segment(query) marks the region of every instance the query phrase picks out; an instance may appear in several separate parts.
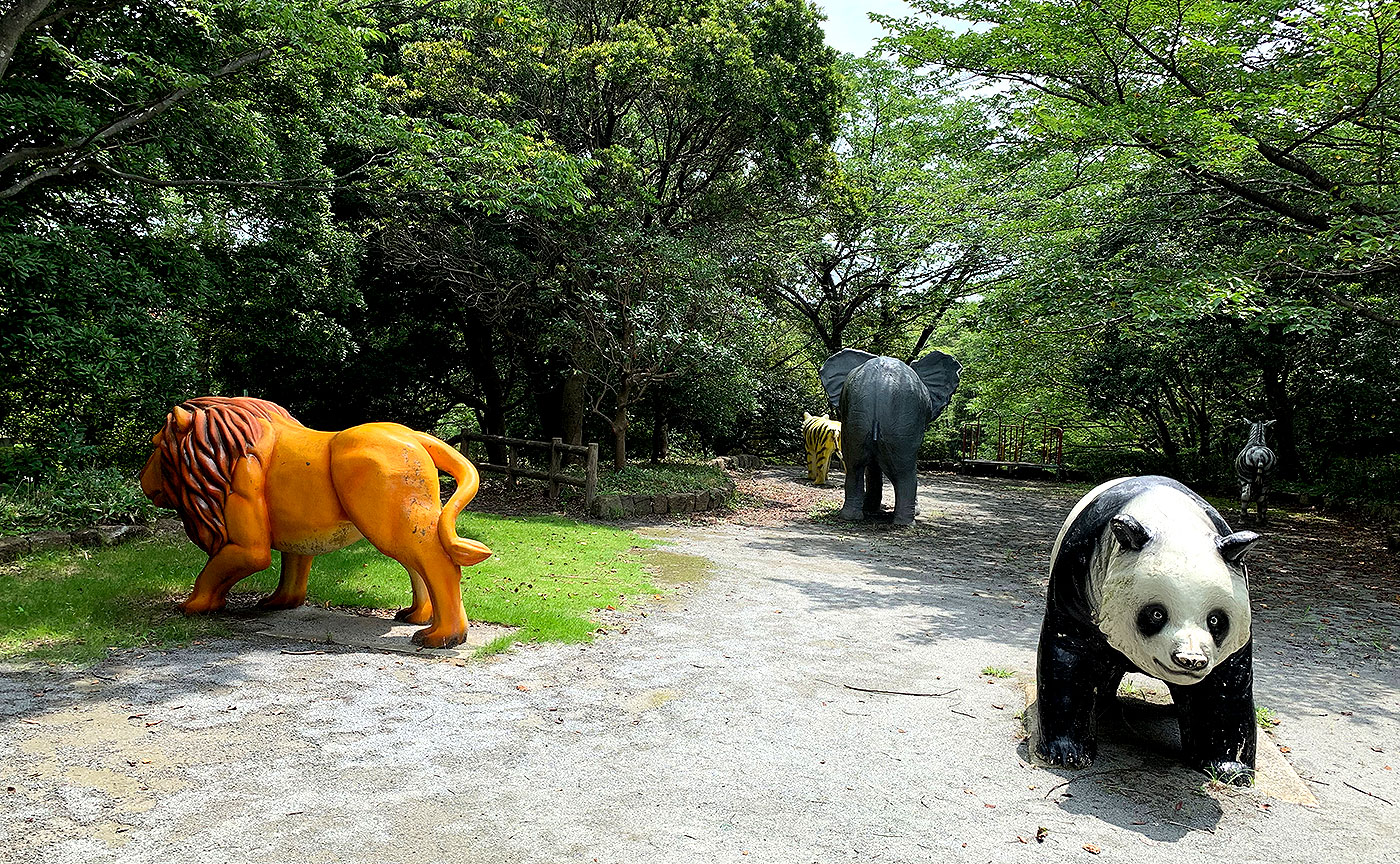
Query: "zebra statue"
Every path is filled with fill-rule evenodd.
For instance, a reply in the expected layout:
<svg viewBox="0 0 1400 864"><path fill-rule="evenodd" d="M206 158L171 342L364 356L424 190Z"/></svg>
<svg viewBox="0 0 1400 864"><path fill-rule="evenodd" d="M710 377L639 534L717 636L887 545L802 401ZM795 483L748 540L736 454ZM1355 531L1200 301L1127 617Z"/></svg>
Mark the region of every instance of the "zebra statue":
<svg viewBox="0 0 1400 864"><path fill-rule="evenodd" d="M817 486L825 485L829 466L833 455L844 459L841 450L841 423L830 419L828 415L815 416L804 412L803 433L809 479Z"/></svg>
<svg viewBox="0 0 1400 864"><path fill-rule="evenodd" d="M1266 445L1267 431L1276 421L1270 420L1261 422L1245 421L1250 423L1249 438L1235 460L1236 473L1240 484L1240 517L1244 519L1247 503L1251 501L1256 502L1256 512L1259 523L1267 522L1266 512L1267 480L1276 468L1277 459L1274 451Z"/></svg>

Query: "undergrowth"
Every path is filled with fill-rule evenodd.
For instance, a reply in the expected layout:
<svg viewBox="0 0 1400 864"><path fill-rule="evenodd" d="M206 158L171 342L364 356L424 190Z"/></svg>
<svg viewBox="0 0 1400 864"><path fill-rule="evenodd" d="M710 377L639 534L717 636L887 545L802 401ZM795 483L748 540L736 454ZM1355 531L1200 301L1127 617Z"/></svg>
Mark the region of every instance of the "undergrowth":
<svg viewBox="0 0 1400 864"><path fill-rule="evenodd" d="M692 463L662 463L658 464L630 464L620 471L607 470L599 472L599 493L636 494L666 494L682 492L696 492L725 486L729 480L724 470L711 465Z"/></svg>

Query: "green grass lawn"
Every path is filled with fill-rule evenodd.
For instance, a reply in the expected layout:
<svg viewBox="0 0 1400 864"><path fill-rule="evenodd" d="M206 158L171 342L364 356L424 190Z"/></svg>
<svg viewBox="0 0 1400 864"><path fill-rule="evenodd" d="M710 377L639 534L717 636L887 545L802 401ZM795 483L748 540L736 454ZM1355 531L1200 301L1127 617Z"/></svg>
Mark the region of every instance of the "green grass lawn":
<svg viewBox="0 0 1400 864"><path fill-rule="evenodd" d="M0 567L0 658L41 660L85 664L101 659L109 649L176 644L228 632L218 616L186 619L173 608L188 593L206 556L182 537L144 541L108 549L76 550L32 556ZM628 531L556 517L508 517L468 512L459 519L458 532L487 544L495 554L487 561L464 570L463 597L468 619L520 627L513 641L587 641L598 627L590 613L656 593L635 550L655 544ZM309 600L321 605L394 609L408 605L412 593L404 568L362 541L346 549L317 558L311 573ZM238 583L233 593L267 594L275 587L280 564L275 553L272 568Z"/></svg>

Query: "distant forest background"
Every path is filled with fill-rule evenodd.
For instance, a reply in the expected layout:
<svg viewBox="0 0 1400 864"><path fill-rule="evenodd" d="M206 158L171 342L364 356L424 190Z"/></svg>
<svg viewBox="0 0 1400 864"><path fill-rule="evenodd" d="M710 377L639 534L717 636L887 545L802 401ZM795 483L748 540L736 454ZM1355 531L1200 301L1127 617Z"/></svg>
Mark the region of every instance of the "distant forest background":
<svg viewBox="0 0 1400 864"><path fill-rule="evenodd" d="M1272 419L1283 486L1368 502L1400 496L1400 3L1356 0L921 0L871 57L841 55L825 45L818 9L803 0L384 0L205 0L112 4L79 0L16 0L0 12L0 481L6 490L129 488L169 406L193 394L253 395L275 400L318 429L389 419L425 429L600 442L613 463L741 452L797 459L802 411L825 412L815 369L843 346L911 359L937 347L962 361L962 386L925 441L929 459L956 457L965 423L1063 427L1069 465L1096 477L1150 470L1225 489L1249 419Z"/></svg>

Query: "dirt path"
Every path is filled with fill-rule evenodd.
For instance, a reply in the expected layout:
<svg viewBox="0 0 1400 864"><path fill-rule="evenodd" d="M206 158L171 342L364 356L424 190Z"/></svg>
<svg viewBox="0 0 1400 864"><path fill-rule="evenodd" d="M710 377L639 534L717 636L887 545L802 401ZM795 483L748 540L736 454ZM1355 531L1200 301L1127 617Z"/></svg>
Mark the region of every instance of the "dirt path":
<svg viewBox="0 0 1400 864"><path fill-rule="evenodd" d="M168 652L122 656L86 674L10 671L0 682L0 860L51 862L410 861L534 862L893 861L1013 861L1090 855L1137 862L1383 860L1400 847L1400 584L1395 558L1344 527L1312 519L1283 522L1255 566L1257 700L1283 721L1273 734L1320 803L1310 809L1242 792L1205 789L1200 776L1124 744L1089 772L1048 771L1028 765L1021 731L1022 679L1032 670L1050 541L1075 495L1032 484L933 476L921 483L922 519L909 531L834 523L828 515L836 490L802 490L790 474L771 472L745 487L752 505L733 520L659 528L675 552L705 556L709 571L665 602L625 615L626 632L587 646L524 647L496 660L464 666L354 650L295 655L286 642L225 640ZM939 697L889 696L843 686L947 694ZM987 666L1017 672L1006 680L980 674ZM671 573L694 578L700 569L672 563Z"/></svg>

